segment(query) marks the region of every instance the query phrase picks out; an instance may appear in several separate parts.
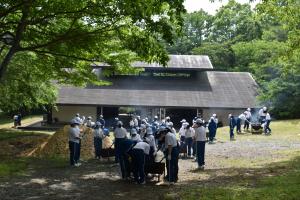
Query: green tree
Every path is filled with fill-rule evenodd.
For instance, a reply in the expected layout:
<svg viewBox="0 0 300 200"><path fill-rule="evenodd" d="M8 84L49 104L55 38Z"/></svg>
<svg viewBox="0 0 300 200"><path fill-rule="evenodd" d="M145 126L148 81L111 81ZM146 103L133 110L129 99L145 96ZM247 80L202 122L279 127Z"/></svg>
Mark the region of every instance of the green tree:
<svg viewBox="0 0 300 200"><path fill-rule="evenodd" d="M12 46L4 45L0 57L0 96L5 96L8 91L13 94L7 96L6 101L2 100L0 105L2 110L6 109L5 104L13 103L12 98L17 99L23 105L29 107L38 102L42 103L54 99L42 95L33 97L35 94L52 93L52 87L47 90L51 84L51 80L55 80L59 83L64 83L78 85L83 85L87 83L102 84L92 72L91 65L97 62L104 62L113 66L108 74L114 71L121 72L129 72L131 61L140 60L148 62L158 62L164 65L168 62L168 55L161 41L172 43L174 36L181 30L182 22L182 13L186 11L183 6L183 0L156 0L138 1L124 0L120 1L114 0L2 0L0 4L0 36L8 31L14 35ZM22 88L28 95L28 101L17 95L22 95ZM28 105L31 100L32 105Z"/></svg>
<svg viewBox="0 0 300 200"><path fill-rule="evenodd" d="M192 49L196 47L201 46L204 40L207 38L212 21L212 16L202 10L191 13L188 13L184 15L183 20L184 18L184 22L182 34L177 39L174 44L166 46L169 53L176 54L191 54Z"/></svg>
<svg viewBox="0 0 300 200"><path fill-rule="evenodd" d="M243 41L250 41L261 37L261 29L260 24L256 17L255 13L251 9L250 4L242 4L238 3L234 0L230 0L226 5L221 7L218 11L214 17L212 26L209 37L210 41L219 42L223 42L230 41L234 42Z"/></svg>
<svg viewBox="0 0 300 200"><path fill-rule="evenodd" d="M235 58L233 50L231 48L231 44L229 43L204 43L203 45L199 47L192 50L193 54L200 55L208 55L215 69L219 70L228 71L232 71L234 66Z"/></svg>

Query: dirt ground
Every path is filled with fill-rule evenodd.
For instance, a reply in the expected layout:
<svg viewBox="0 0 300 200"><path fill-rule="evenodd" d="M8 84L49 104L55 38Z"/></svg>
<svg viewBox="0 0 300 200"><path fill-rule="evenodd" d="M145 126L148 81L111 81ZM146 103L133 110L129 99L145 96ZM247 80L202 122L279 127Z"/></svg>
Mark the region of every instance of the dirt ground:
<svg viewBox="0 0 300 200"><path fill-rule="evenodd" d="M220 139L214 144L206 144L206 166L204 171L200 171L196 170L196 163L191 159L179 159L179 182L174 186L158 186L156 180L148 181L146 185L136 185L131 182L120 180L118 166L112 162L105 160L100 161L91 159L83 162L81 167L69 167L66 161L64 166L57 167L49 165L42 160L36 160L29 166L30 170L25 176L15 176L8 178L0 178L0 194L1 200L5 200L20 199L24 200L41 199L68 199L72 200L83 199L91 200L96 199L131 199L150 200L163 199L166 193L174 194L173 199L180 199L176 194L184 188L190 187L194 184L199 185L220 185L244 177L272 176L272 171L268 171L264 166L269 165L279 160L288 159L288 155L283 152L299 152L300 148L300 140L284 140L275 137L262 135L256 136L246 135L242 135L235 141L229 141L225 139Z"/></svg>

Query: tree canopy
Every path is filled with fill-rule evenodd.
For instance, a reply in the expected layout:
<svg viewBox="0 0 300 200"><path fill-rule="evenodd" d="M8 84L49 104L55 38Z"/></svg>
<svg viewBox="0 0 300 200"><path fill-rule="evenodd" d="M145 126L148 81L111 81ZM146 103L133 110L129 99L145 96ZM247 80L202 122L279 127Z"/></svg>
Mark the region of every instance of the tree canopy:
<svg viewBox="0 0 300 200"><path fill-rule="evenodd" d="M186 14L184 23L184 27L191 27L192 23L189 19L197 14L198 24L206 23L205 36L201 38L201 43L193 45L191 38L186 32L183 36L185 43L181 43L180 47L176 42L169 50L183 54L191 53L203 55L204 54L209 56L215 69L226 71L234 71L251 72L256 81L260 86L258 101L263 105L269 106L276 117L293 118L300 117L300 44L300 1L296 0L262 0L253 11L248 4L241 4L233 0L231 0L218 10L215 16L203 15L203 11ZM200 25L199 28L195 27L199 31L203 30ZM177 47L184 51L176 50ZM181 41L180 37L177 41Z"/></svg>
<svg viewBox="0 0 300 200"><path fill-rule="evenodd" d="M142 60L148 62L158 62L165 65L168 60L168 55L162 43L171 43L175 35L180 32L182 24L181 14L186 11L183 6L183 0L156 0L138 1L124 0L120 1L114 0L3 0L0 4L0 35L9 32L15 36L12 45L4 45L0 57L0 72L1 96L9 91L17 96L24 93L29 94L40 89L39 94L49 92L51 80L55 80L60 83L83 85L88 83L103 84L92 72L91 64L98 62L104 62L113 66L112 70L121 72L130 70L130 63L134 60ZM32 101L33 107L36 103L35 98L41 103L47 100L51 103L52 98L37 95L27 102ZM5 100L1 98L0 103L0 109L7 111L8 107L2 106L9 101L9 95ZM20 85L26 86L20 91ZM16 98L21 102L23 97Z"/></svg>

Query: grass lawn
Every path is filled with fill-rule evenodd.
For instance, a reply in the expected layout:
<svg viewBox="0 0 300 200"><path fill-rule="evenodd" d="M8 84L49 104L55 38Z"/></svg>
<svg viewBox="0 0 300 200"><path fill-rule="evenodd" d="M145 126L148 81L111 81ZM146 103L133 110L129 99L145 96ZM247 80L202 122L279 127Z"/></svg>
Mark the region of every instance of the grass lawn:
<svg viewBox="0 0 300 200"><path fill-rule="evenodd" d="M268 166L267 169L271 171L272 173L265 177L246 178L242 177L236 181L225 185L216 187L212 186L209 187L205 186L198 186L186 187L178 194L182 199L191 200L199 200L197 199L206 200L214 199L221 200L254 200L258 199L269 200L300 200L300 156L299 156L287 162L281 162L276 164L272 166ZM165 199L169 199L167 194ZM276 175L277 172L281 175Z"/></svg>

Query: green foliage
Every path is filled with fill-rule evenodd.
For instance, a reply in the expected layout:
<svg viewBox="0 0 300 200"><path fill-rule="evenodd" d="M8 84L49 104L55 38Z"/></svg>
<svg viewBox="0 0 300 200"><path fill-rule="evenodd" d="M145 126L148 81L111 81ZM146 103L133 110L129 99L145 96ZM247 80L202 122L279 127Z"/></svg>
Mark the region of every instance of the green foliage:
<svg viewBox="0 0 300 200"><path fill-rule="evenodd" d="M168 52L172 54L190 54L193 48L197 47L202 45L203 42L208 36L212 21L212 16L202 10L191 13L185 14L183 18L184 20L183 32L180 37L176 40L174 44L170 46L171 45L167 46L167 48Z"/></svg>
<svg viewBox="0 0 300 200"><path fill-rule="evenodd" d="M238 3L234 0L230 0L226 5L221 7L218 11L214 17L209 37L209 41L219 42L223 42L230 41L234 42L243 41L250 41L261 37L261 27L259 21L256 19L255 14L251 9L250 4L242 4Z"/></svg>
<svg viewBox="0 0 300 200"><path fill-rule="evenodd" d="M35 1L31 0L26 1L20 0L3 0L0 4L0 34L7 32L13 33L15 37L12 46L5 46L0 56L0 77L1 83L0 96L7 96L0 100L0 109L6 112L21 106L30 109L46 103L51 104L55 99L55 89L51 84L51 80L55 80L59 83L82 86L88 83L99 84L108 84L98 79L92 71L91 64L98 62L107 63L112 66L111 70L106 72L109 76L112 72L127 73L133 69L129 67L132 61L139 60L150 62L158 62L166 66L169 57L161 41L172 43L174 36L180 32L182 24L182 15L185 11L182 0L160 0L136 1L126 0L122 1L110 0L39 0Z"/></svg>
<svg viewBox="0 0 300 200"><path fill-rule="evenodd" d="M211 61L214 68L218 70L231 71L234 65L235 59L234 53L229 43L204 43L203 45L197 48L194 48L192 52L197 55L208 55Z"/></svg>

